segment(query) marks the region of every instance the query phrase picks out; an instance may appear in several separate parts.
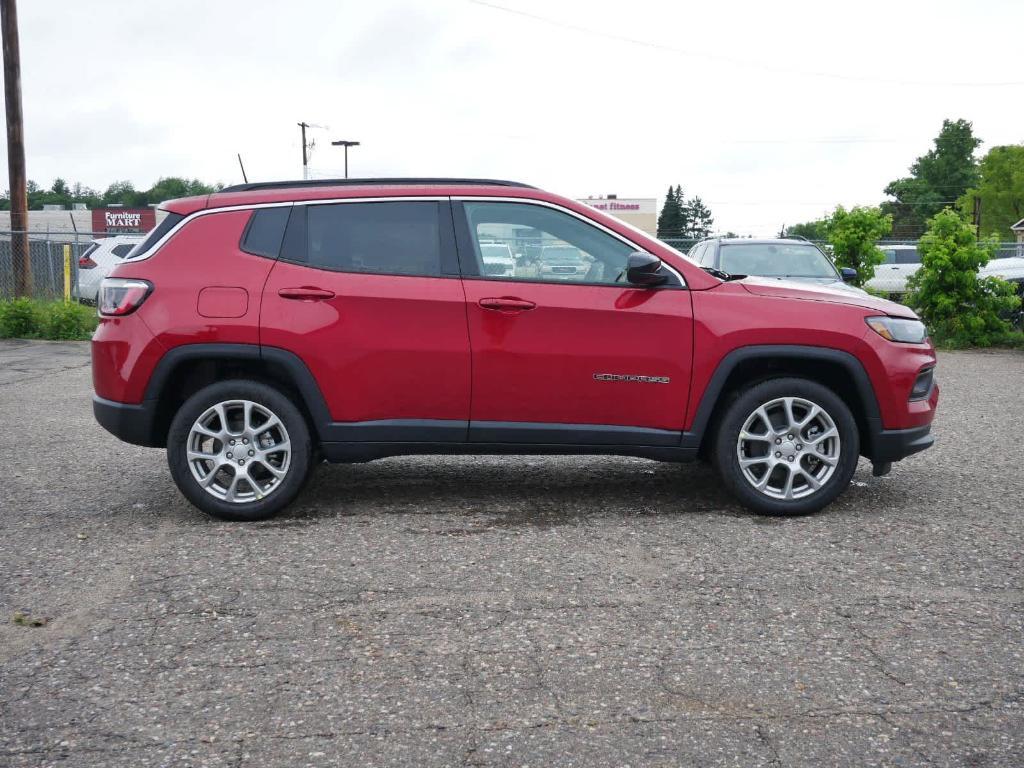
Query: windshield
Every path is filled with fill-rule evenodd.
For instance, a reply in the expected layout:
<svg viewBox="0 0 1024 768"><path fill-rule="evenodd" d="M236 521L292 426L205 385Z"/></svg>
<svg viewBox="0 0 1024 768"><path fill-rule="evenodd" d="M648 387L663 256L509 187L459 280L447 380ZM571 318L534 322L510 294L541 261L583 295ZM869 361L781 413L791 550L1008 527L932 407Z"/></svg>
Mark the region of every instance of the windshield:
<svg viewBox="0 0 1024 768"><path fill-rule="evenodd" d="M724 244L720 249L720 269L727 273L771 277L827 278L838 279L838 273L830 261L817 247L810 245L779 243Z"/></svg>

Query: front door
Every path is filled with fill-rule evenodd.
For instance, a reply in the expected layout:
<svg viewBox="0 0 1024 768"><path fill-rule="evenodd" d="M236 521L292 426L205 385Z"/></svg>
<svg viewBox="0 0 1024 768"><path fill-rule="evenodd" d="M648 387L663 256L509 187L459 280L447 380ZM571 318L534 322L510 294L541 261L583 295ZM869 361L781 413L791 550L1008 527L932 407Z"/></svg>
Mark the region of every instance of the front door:
<svg viewBox="0 0 1024 768"><path fill-rule="evenodd" d="M295 351L312 372L326 400L332 421L330 439L338 441L465 441L470 399L470 354L463 289L459 276L448 200L419 200L296 204L280 255L265 285L261 317L261 345Z"/></svg>
<svg viewBox="0 0 1024 768"><path fill-rule="evenodd" d="M692 355L692 310L690 294L673 274L672 284L654 288L632 287L623 280L627 256L637 248L618 235L565 210L528 202L467 201L454 203L467 306L472 354L473 393L469 439L480 442L670 445L679 443L686 413ZM499 250L512 251L512 269L491 260Z"/></svg>

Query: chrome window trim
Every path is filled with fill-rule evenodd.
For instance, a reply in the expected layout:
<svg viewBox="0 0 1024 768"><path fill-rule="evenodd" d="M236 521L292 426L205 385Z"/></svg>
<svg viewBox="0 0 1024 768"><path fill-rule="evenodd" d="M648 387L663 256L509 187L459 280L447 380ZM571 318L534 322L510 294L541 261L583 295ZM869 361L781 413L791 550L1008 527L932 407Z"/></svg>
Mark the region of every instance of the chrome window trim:
<svg viewBox="0 0 1024 768"><path fill-rule="evenodd" d="M637 251L646 251L635 242L617 232L590 218L559 204L530 198L514 197L460 195L449 198L454 202L498 202L515 203L535 205L550 208L570 215L589 225L594 227L617 239ZM680 282L680 288L684 289L688 287L683 275L673 266L662 260L662 266L674 275ZM570 285L575 284L567 281L563 284ZM552 283L556 281L536 281ZM598 283L590 285L608 285Z"/></svg>
<svg viewBox="0 0 1024 768"><path fill-rule="evenodd" d="M637 243L594 220L556 203L524 197L483 196L467 195L452 196L442 195L404 195L402 196L381 196L334 198L244 204L200 209L187 215L144 253L124 261L132 264L147 260L157 253L165 243L190 222L203 216L231 212L279 207L290 207L298 205L319 205L345 203L430 201L437 202L453 201L462 202L480 201L528 204L550 208L567 214L610 235L638 251L644 251ZM674 267L662 260L663 266L679 280L681 288L687 288L687 284L682 274Z"/></svg>
<svg viewBox="0 0 1024 768"><path fill-rule="evenodd" d="M385 196L379 197L341 198L274 202L270 203L256 203L214 207L201 209L188 214L144 253L130 259L126 263L136 263L147 260L157 253L162 246L182 228L192 221L203 216L221 213L279 207L291 207L297 205L311 205L330 204L350 202L391 202L427 201L442 202L449 200L449 196ZM161 209L169 213L174 212Z"/></svg>

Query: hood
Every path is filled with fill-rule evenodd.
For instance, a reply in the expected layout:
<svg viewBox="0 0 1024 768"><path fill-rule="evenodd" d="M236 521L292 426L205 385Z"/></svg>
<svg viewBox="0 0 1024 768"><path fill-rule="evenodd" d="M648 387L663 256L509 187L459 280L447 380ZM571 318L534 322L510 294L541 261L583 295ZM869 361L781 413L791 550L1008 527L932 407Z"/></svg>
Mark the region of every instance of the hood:
<svg viewBox="0 0 1024 768"><path fill-rule="evenodd" d="M740 285L750 293L761 296L823 302L856 306L886 315L917 319L917 315L909 308L903 305L873 296L859 289L854 289L841 283L842 287L836 287L834 282L819 284L750 276L737 281L736 284Z"/></svg>

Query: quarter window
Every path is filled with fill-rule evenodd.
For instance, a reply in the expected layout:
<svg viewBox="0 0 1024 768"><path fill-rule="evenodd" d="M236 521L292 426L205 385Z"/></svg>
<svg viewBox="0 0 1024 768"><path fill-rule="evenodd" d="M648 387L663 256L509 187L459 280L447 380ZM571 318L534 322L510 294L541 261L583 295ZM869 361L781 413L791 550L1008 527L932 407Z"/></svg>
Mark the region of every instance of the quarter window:
<svg viewBox="0 0 1024 768"><path fill-rule="evenodd" d="M601 230L566 213L542 206L522 203L465 202L464 207L479 275L489 279L608 284L623 282L628 255L636 249Z"/></svg>
<svg viewBox="0 0 1024 768"><path fill-rule="evenodd" d="M285 229L291 210L291 206L277 207L258 209L254 212L245 233L242 249L247 253L274 258L278 257Z"/></svg>
<svg viewBox="0 0 1024 768"><path fill-rule="evenodd" d="M337 271L418 276L439 276L441 272L441 256L438 203L432 201L324 204L308 206L307 231L307 262L309 266Z"/></svg>

